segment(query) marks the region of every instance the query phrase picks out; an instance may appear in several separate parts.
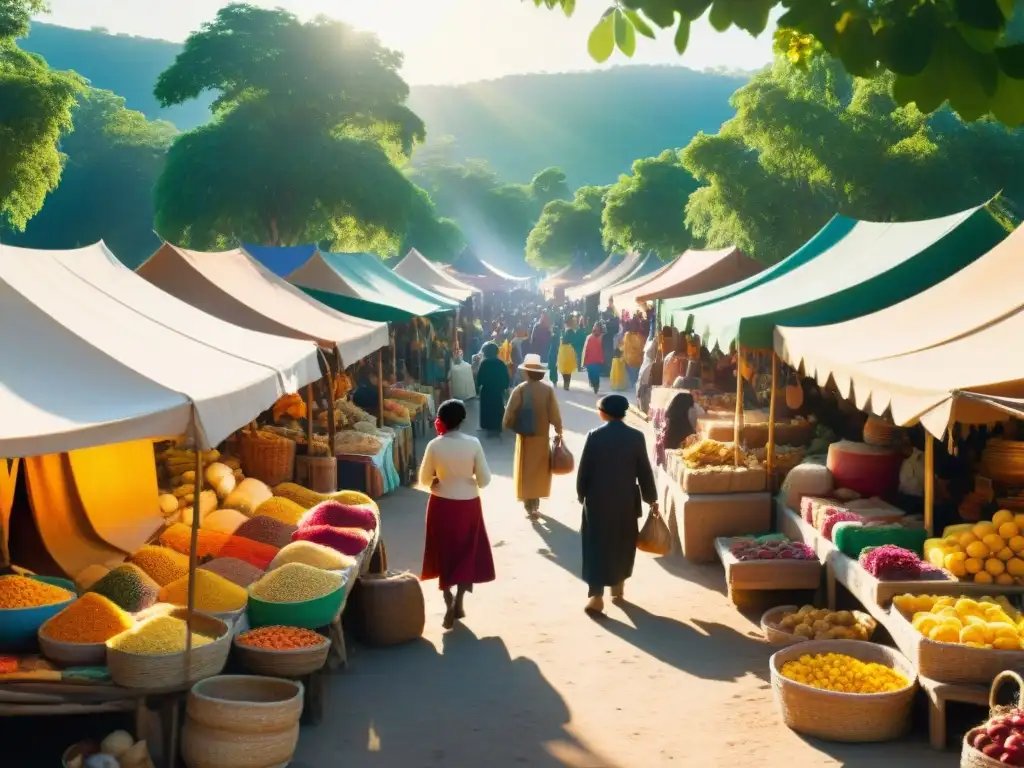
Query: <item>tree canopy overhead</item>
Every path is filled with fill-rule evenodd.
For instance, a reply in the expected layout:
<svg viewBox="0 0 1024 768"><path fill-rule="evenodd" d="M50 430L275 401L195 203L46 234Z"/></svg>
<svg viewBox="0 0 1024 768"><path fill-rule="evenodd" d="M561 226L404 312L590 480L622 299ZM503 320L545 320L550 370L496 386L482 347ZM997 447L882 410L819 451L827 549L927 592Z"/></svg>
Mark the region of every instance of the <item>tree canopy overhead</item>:
<svg viewBox="0 0 1024 768"><path fill-rule="evenodd" d="M166 106L195 98L207 91L217 92L214 121L179 137L169 152L167 166L156 187L157 229L165 238L202 248L241 238L274 245L323 240L378 252L395 252L416 216L422 216L423 197L392 161L403 158L424 135L423 123L404 105L409 89L398 73L402 56L382 46L376 37L323 17L305 23L286 11L234 4L222 8L211 22L189 37L181 54L159 78L154 94Z"/></svg>
<svg viewBox="0 0 1024 768"><path fill-rule="evenodd" d="M598 19L587 44L590 54L597 61L609 60L616 47L629 58L635 53L638 35L654 39L659 28L673 35L676 50L683 55L689 43L691 23L705 15L713 28L721 32L734 26L756 37L768 28L773 10L780 9L775 36L776 47L797 64L822 50L838 59L849 74L865 78L888 73L894 95L900 104L916 103L923 112L932 112L947 101L967 121L990 113L1012 127L1024 123L1024 0L662 0L615 0ZM569 16L576 10L578 0L532 0L537 7L559 8Z"/></svg>
<svg viewBox="0 0 1024 768"><path fill-rule="evenodd" d="M526 257L528 262L538 268L555 269L569 265L573 260L580 258L587 262L595 264L605 257L601 231L601 218L608 187L586 186L577 190L572 201L555 200L546 204L537 223L529 234L526 244Z"/></svg>

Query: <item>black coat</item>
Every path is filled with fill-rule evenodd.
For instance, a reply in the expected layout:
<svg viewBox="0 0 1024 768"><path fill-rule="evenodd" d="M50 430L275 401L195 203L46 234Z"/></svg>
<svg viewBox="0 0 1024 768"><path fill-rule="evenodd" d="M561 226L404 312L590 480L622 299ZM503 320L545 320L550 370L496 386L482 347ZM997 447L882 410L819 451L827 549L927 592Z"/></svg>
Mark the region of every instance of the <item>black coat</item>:
<svg viewBox="0 0 1024 768"><path fill-rule="evenodd" d="M643 433L619 421L611 421L590 432L587 437L577 472L577 493L584 510L581 529L583 552L583 578L590 586L615 586L631 576L635 558L639 519L642 515L642 501L651 504L658 500L655 481Z"/></svg>

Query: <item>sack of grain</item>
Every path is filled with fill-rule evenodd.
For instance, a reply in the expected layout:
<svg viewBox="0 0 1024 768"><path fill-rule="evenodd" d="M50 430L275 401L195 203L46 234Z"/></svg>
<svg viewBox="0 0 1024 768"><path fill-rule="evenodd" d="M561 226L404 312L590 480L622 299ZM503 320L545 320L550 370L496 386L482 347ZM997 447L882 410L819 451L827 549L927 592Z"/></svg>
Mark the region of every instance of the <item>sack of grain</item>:
<svg viewBox="0 0 1024 768"><path fill-rule="evenodd" d="M352 596L351 612L357 637L369 646L389 646L411 641L422 636L425 625L425 609L423 592L418 578L414 574L389 571L383 574L369 574L360 576Z"/></svg>

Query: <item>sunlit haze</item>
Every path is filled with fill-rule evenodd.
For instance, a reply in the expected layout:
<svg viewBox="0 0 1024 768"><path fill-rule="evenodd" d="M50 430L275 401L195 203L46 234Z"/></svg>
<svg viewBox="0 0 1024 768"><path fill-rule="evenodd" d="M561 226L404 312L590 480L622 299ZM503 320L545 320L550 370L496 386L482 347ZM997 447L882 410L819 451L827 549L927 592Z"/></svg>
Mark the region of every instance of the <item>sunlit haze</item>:
<svg viewBox="0 0 1024 768"><path fill-rule="evenodd" d="M556 72L598 68L586 53L587 35L609 0L579 0L574 18L566 19L563 14L535 8L531 0L278 0L253 4L264 6L281 6L303 17L325 14L377 33L384 43L405 53L404 75L410 83L460 83L526 72ZM214 15L226 2L217 0L49 0L52 12L44 21L79 28L104 27L113 32L180 41ZM691 33L689 48L682 60L673 50L670 33L655 42L641 38L636 56L630 61L618 54L607 65L631 63L681 63L692 68L758 69L770 59L770 30L756 40L735 29L721 35L701 21Z"/></svg>

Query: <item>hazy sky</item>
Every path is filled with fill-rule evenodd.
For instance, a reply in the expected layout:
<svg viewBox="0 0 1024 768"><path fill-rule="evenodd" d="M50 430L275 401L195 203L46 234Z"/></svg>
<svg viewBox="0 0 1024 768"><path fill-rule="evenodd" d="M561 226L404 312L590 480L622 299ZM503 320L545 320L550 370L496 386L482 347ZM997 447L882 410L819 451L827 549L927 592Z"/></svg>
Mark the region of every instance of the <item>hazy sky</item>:
<svg viewBox="0 0 1024 768"><path fill-rule="evenodd" d="M519 72L562 71L596 68L586 52L587 35L609 0L578 0L576 15L568 20L560 13L535 8L531 0L258 0L253 4L283 7L305 18L322 13L377 33L384 43L405 53L404 77L411 83L453 83L481 80ZM227 0L49 0L52 11L45 21L80 28L105 27L112 31L179 41L212 17ZM680 59L672 47L670 34L655 42L641 37L633 63L682 63L694 69L713 67L757 69L770 59L771 45L770 28L757 41L736 29L720 35L703 22L694 27L686 55ZM631 61L617 53L608 64L623 64Z"/></svg>

